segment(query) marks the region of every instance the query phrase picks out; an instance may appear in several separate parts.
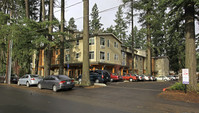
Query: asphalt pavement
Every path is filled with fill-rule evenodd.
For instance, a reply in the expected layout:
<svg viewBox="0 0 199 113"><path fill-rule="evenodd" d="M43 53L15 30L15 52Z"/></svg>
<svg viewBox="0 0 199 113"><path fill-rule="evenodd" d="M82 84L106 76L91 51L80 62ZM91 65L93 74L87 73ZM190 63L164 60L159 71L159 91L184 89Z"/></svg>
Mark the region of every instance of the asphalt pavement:
<svg viewBox="0 0 199 113"><path fill-rule="evenodd" d="M161 93L163 88L170 86L174 82L157 82L148 81L144 82L118 82L108 83L106 87L88 88L75 87L73 90L54 92L51 90L45 90L47 89L40 90L36 87L32 87L28 88L26 86L8 85L4 85L0 84L0 113L199 113L199 104L189 103L184 102L167 100L159 97L158 94Z"/></svg>

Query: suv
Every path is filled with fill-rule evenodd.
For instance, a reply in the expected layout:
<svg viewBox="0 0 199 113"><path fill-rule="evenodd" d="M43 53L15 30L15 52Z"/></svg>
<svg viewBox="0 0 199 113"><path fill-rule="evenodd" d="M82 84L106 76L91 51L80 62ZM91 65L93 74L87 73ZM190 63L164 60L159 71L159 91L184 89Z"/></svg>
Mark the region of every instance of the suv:
<svg viewBox="0 0 199 113"><path fill-rule="evenodd" d="M90 73L97 73L102 77L104 82L102 83L110 82L110 73L106 70L93 70L95 71L90 71Z"/></svg>
<svg viewBox="0 0 199 113"><path fill-rule="evenodd" d="M96 72L90 72L90 81L93 83L105 83L109 81L105 78L105 76L100 74ZM82 78L82 75L79 75L79 76L78 80L81 85Z"/></svg>

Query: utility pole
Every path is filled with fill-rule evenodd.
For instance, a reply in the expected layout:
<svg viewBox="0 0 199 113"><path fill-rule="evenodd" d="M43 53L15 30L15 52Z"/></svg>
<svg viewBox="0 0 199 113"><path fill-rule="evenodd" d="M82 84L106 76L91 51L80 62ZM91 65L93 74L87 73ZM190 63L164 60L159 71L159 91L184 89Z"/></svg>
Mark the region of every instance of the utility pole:
<svg viewBox="0 0 199 113"><path fill-rule="evenodd" d="M84 4L83 2L84 5L82 6L84 7L83 12L83 65L82 72L83 70L82 76L82 80L81 85L84 86L89 86L91 85L90 81L89 66L90 66L89 63L90 65L89 60L89 0L83 0Z"/></svg>

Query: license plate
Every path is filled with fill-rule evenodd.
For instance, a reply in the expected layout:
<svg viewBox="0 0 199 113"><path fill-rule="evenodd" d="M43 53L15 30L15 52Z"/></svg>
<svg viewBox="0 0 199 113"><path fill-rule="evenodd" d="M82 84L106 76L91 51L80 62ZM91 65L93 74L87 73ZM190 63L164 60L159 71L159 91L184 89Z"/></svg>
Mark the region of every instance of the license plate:
<svg viewBox="0 0 199 113"><path fill-rule="evenodd" d="M67 84L70 84L72 82L67 82Z"/></svg>

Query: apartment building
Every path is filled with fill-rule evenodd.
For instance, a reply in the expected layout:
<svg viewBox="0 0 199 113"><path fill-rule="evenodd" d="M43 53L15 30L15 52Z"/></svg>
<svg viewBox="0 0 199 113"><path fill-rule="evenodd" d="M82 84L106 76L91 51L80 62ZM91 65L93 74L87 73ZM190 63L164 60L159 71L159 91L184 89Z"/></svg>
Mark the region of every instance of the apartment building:
<svg viewBox="0 0 199 113"><path fill-rule="evenodd" d="M133 72L132 67L132 50L128 47L122 46L122 43L114 34L110 33L99 33L94 35L89 38L89 54L90 66L90 70L96 70L98 69L107 70L112 73L117 73L123 75L126 73L131 73ZM82 73L83 51L83 37L81 32L77 31L72 31L70 37L66 37L67 42L69 42L69 47L64 50L64 73L65 75L69 75L70 77L75 78ZM134 59L134 73L141 74L145 74L146 70L146 50L136 49L134 51L135 56ZM58 50L54 49L53 52L51 64L51 74L58 75L59 71L59 48ZM40 75L44 75L44 50L40 50L39 63L38 74ZM33 58L33 71L35 67L34 61L35 63L35 58ZM160 69L154 64L151 66L156 66L155 70ZM163 65L161 64L163 63L159 64L157 65ZM156 61L156 63L160 63L158 62ZM160 67L161 69L161 66L157 66ZM156 74L155 71L154 74Z"/></svg>

